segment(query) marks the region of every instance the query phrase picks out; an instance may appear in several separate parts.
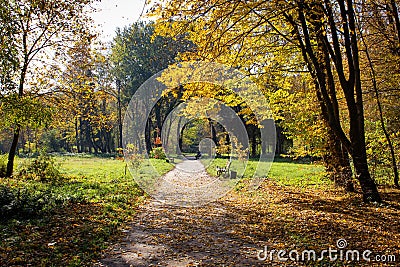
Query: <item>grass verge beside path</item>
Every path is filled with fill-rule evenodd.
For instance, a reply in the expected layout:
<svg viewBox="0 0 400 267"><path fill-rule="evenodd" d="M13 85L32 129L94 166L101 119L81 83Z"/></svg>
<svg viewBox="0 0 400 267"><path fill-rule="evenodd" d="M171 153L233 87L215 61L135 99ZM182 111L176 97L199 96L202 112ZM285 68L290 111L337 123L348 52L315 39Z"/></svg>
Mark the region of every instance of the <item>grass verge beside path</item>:
<svg viewBox="0 0 400 267"><path fill-rule="evenodd" d="M244 180L252 178L255 171L259 166L260 170L257 172L263 174L270 179L274 181L279 185L286 186L292 186L305 188L308 187L324 187L332 185L332 181L328 179L323 166L319 164L309 163L300 163L287 160L278 159L273 162L269 171L266 163L250 159L247 163L247 165L243 175ZM213 160L205 159L200 160L206 167L208 173L213 176L216 176L216 167L225 167L228 159L217 158ZM234 160L231 165L234 170L235 164L238 165L243 164ZM243 168L242 166L237 169Z"/></svg>
<svg viewBox="0 0 400 267"><path fill-rule="evenodd" d="M135 213L135 209L144 197L144 193L136 184L128 170L125 176L125 162L108 158L89 157L55 157L64 179L46 183L32 180L12 179L1 179L0 184L2 189L0 201L14 194L15 200L10 208L24 210L18 215L11 215L12 219L0 221L0 266L92 266L92 260L98 257L101 250L105 248L114 240L120 237L124 228L131 220ZM157 170L164 173L172 169L172 165L167 163L163 160L151 160ZM6 213L7 205L1 203L2 213ZM34 209L41 209L36 215ZM36 206L28 205L33 202ZM9 187L13 191L7 191Z"/></svg>

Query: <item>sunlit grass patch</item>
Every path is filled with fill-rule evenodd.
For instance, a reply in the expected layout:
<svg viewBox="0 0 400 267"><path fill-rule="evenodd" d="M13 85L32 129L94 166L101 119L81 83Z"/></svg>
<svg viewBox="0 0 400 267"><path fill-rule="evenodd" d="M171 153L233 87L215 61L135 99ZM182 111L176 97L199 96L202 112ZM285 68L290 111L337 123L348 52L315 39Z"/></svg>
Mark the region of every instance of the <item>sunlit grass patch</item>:
<svg viewBox="0 0 400 267"><path fill-rule="evenodd" d="M266 162L259 162L255 160L249 160L244 171L242 178L245 179L262 177L266 177L276 182L277 184L286 186L307 187L311 186L316 187L331 185L332 183L327 177L323 166L315 163L300 163L288 161L282 161ZM217 167L225 167L227 162L230 159L223 159L220 158L216 159L205 159L201 162L207 167L207 171L210 175L215 176L217 175L216 170ZM242 169L245 163L233 159L231 166L232 170Z"/></svg>
<svg viewBox="0 0 400 267"><path fill-rule="evenodd" d="M45 183L33 180L25 180L21 178L6 179L0 180L0 185L10 188L18 198L18 192L24 192L24 202L13 208L23 210L24 218L16 216L8 219L4 217L0 226L0 230L3 235L0 241L0 266L16 265L49 266L92 266L91 260L99 256L100 251L108 246L111 241L121 236L121 231L133 218L137 205L142 202L145 194L139 187L128 170L124 161L108 158L100 158L91 156L83 157L58 157L54 159L59 165L59 169L64 178L56 183ZM162 173L169 171L174 166L162 160L151 159L152 165ZM42 204L40 210L30 213L24 212L30 209L29 201L37 201ZM30 160L20 158L20 162Z"/></svg>

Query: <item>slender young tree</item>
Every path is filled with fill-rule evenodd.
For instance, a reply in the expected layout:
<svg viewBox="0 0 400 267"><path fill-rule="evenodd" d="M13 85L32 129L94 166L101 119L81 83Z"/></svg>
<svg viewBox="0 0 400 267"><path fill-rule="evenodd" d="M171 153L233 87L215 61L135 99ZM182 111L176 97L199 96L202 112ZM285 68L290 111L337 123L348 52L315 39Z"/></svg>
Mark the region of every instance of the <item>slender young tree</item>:
<svg viewBox="0 0 400 267"><path fill-rule="evenodd" d="M10 16L1 18L0 25L8 25L12 22L12 40L14 40L14 51L19 63L14 81L17 85L14 93L19 101L27 96L27 92L32 91L28 86L29 80L36 65L45 64L46 59L46 55L49 51L64 47L70 42L73 37L84 31L88 19L84 15L84 8L91 0L52 0L48 1L36 0L12 0L2 7L3 11ZM18 123L13 126L13 138L9 152L6 175L11 176L13 172L14 160L21 130L23 125Z"/></svg>

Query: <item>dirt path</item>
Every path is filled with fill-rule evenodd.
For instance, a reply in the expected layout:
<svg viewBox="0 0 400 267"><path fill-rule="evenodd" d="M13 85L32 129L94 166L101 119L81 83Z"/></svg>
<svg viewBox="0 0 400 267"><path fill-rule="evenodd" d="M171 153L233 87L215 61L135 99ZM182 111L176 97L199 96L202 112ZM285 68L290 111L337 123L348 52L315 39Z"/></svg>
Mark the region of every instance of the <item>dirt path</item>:
<svg viewBox="0 0 400 267"><path fill-rule="evenodd" d="M123 242L115 246L96 266L107 266L111 267L122 266L246 266L252 266L260 264L256 257L257 249L261 248L254 243L249 243L235 235L235 226L240 225L243 220L229 203L229 199L221 200L197 207L184 207L167 205L155 199L151 199L148 203L141 206L136 218L130 229L126 231L127 235ZM157 198L184 205L193 192L193 188L208 186L212 195L217 189L215 184L219 184L218 179L208 176L202 164L196 160L188 160L178 164L175 169L164 176L158 189ZM179 186L191 189L189 194L182 193L182 199L176 199ZM197 204L209 202L203 194ZM171 188L171 184L178 185Z"/></svg>
<svg viewBox="0 0 400 267"><path fill-rule="evenodd" d="M234 232L235 225L240 223L241 218L224 206L223 202L218 202L199 208L184 208L165 206L153 201L142 207L125 240L116 246L112 252L103 260L101 266L200 266L254 266L260 264L256 257L257 245L245 242L239 238L235 237Z"/></svg>
<svg viewBox="0 0 400 267"><path fill-rule="evenodd" d="M162 177L160 179L157 183L156 187L151 195L156 199L161 200L161 202L172 204L174 206L201 206L208 203L213 200L217 199L222 196L231 189L227 185L227 180L209 176L201 162L198 160L185 160L175 166L175 168Z"/></svg>

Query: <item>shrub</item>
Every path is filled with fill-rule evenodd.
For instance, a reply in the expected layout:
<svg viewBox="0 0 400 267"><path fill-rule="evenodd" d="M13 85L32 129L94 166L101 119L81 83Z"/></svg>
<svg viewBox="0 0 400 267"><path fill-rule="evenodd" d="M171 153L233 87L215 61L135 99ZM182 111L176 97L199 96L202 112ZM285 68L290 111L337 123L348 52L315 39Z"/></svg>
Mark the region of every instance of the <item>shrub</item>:
<svg viewBox="0 0 400 267"><path fill-rule="evenodd" d="M33 180L43 182L57 182L61 180L62 176L59 171L57 165L53 159L49 155L45 154L38 155L38 157L23 165L19 172L17 176L24 179Z"/></svg>
<svg viewBox="0 0 400 267"><path fill-rule="evenodd" d="M4 185L0 185L0 214L1 220L7 220L13 218L23 219L27 219L32 217L38 214L43 210L45 205L47 201L45 195L42 193L36 193L23 189L12 188L8 186Z"/></svg>
<svg viewBox="0 0 400 267"><path fill-rule="evenodd" d="M143 160L143 155L139 153L139 149L134 145L133 144L129 144L126 146L125 153L125 160L127 160L133 168L138 168Z"/></svg>
<svg viewBox="0 0 400 267"><path fill-rule="evenodd" d="M166 159L166 156L162 147L156 147L155 149L154 147L150 153L150 157L152 158L159 159Z"/></svg>
<svg viewBox="0 0 400 267"><path fill-rule="evenodd" d="M50 212L55 208L71 203L84 202L85 200L84 196L79 194L62 194L55 192L51 189L43 190L37 190L37 188L16 188L5 185L0 185L0 221L5 221L11 219L31 219L46 212Z"/></svg>

